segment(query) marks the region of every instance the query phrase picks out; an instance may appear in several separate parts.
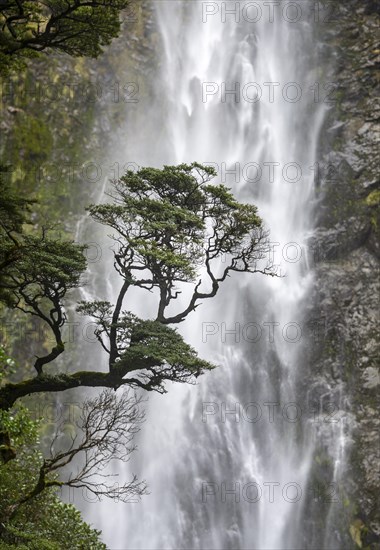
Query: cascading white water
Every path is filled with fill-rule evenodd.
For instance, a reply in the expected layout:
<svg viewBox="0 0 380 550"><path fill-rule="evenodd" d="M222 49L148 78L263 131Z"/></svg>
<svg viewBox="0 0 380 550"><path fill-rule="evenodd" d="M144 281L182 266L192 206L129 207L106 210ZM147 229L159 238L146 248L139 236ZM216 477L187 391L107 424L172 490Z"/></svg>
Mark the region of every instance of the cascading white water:
<svg viewBox="0 0 380 550"><path fill-rule="evenodd" d="M150 396L147 421L138 440L139 449L129 468L148 481L151 494L137 504L98 503L91 511L93 522L103 530L104 538L111 549L282 549L305 548L303 522L314 441L303 413L299 416L302 398L298 393L305 371L302 353L304 341L298 331L303 325L303 306L312 280L307 267L306 242L312 230L311 205L317 144L325 106L315 99L313 63L314 37L307 2L297 3L305 11L296 23L294 14L276 8L273 18L261 2L190 2L162 0L154 4L162 44L153 105L137 105L133 126L130 121L122 160L147 166L197 161L216 165L220 180L231 187L240 200L256 203L270 233L274 262L281 266L281 278L245 275L231 278L213 301L206 302L181 327L181 332L202 356L220 364L219 368L203 377L195 387L170 385L167 396ZM248 9L251 4L262 4L262 16L258 18Z"/></svg>

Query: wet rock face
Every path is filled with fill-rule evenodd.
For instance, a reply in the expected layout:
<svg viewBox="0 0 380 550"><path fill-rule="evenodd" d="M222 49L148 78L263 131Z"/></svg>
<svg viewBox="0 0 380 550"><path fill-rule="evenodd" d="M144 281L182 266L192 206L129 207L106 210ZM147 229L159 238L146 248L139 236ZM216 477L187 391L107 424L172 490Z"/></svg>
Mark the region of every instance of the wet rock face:
<svg viewBox="0 0 380 550"><path fill-rule="evenodd" d="M349 420L346 431L351 442L343 487L348 503L343 528L352 547L380 549L380 529L379 508L380 480L378 471L380 442L379 398L380 390L378 325L380 248L379 243L379 208L380 198L378 168L380 164L377 129L379 110L376 100L376 89L380 55L380 49L376 41L376 2L350 0L339 4L338 15L325 31L323 52L327 59L335 59L325 76L326 80L335 84L337 100L330 110L321 134L320 163L327 168L317 182L316 231L312 246L319 254L314 254L315 278L312 317L323 319L324 337L314 344L310 359L310 373L317 380L324 379L333 393L342 388L348 399L339 404Z"/></svg>

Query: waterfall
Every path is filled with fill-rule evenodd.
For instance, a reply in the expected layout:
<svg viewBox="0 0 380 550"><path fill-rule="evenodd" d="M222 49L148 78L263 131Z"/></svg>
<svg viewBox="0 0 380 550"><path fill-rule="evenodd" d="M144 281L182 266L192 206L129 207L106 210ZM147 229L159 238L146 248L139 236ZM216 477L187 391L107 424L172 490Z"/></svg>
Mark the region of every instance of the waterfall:
<svg viewBox="0 0 380 550"><path fill-rule="evenodd" d="M147 420L138 439L139 448L128 468L147 480L151 493L136 504L104 502L93 505L88 513L111 549L275 549L316 548L305 526L313 521L308 512L313 455L317 436L306 408L308 367L305 363L304 307L313 281L307 254L307 243L313 230L313 192L318 140L327 105L316 94L315 40L313 18L308 2L291 3L294 9L273 3L273 12L261 2L197 2L164 0L154 3L156 22L162 47L157 50L157 68L152 104L139 103L123 140L124 161L148 166L197 161L217 167L219 180L232 188L238 199L256 204L270 234L272 261L279 266L279 278L248 274L229 278L216 297L193 312L180 329L186 340L198 350L200 355L219 364L219 368L203 376L196 386L168 385L168 394L149 396ZM343 442L332 453L341 454Z"/></svg>

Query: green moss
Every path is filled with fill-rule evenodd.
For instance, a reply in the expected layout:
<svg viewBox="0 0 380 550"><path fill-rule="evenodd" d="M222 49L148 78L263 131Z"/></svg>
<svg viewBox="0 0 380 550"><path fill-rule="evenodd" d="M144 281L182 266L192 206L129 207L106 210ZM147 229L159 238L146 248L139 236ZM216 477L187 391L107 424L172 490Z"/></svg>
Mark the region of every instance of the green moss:
<svg viewBox="0 0 380 550"><path fill-rule="evenodd" d="M379 215L380 195L380 190L377 189L371 192L365 199L365 204L371 208L370 219L371 225L374 231L377 232L379 228Z"/></svg>
<svg viewBox="0 0 380 550"><path fill-rule="evenodd" d="M362 539L362 532L364 528L365 527L363 523L360 519L357 519L353 521L349 527L349 531L352 539L355 544L357 548L363 548Z"/></svg>
<svg viewBox="0 0 380 550"><path fill-rule="evenodd" d="M374 190L366 197L365 202L368 206L378 206L380 203L380 190Z"/></svg>
<svg viewBox="0 0 380 550"><path fill-rule="evenodd" d="M19 119L18 123L15 127L12 141L12 145L15 150L13 156L17 154L22 158L26 157L32 161L44 161L48 159L52 151L53 137L48 125L42 120L38 119L32 115L23 114Z"/></svg>

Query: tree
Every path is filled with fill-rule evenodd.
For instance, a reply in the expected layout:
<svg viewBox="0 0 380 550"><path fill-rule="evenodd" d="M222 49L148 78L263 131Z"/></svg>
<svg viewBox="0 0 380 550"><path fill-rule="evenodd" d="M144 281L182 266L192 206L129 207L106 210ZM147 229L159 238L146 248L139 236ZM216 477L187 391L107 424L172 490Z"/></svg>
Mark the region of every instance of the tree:
<svg viewBox="0 0 380 550"><path fill-rule="evenodd" d="M66 319L63 301L67 293L79 285L80 277L87 265L83 253L84 247L62 239L60 234L51 226L44 227L36 234L31 231L27 232L25 227L30 221L28 215L33 202L13 196L5 177L6 171L5 167L0 168L0 301L38 319L47 325L54 335L57 345L46 355L35 359L34 366L37 372L41 374L43 365L55 360L64 350L61 331Z"/></svg>
<svg viewBox="0 0 380 550"><path fill-rule="evenodd" d="M50 374L43 369L65 350L60 331L66 320L63 303L67 291L78 285L83 265L82 249L71 243L62 243L55 239L51 241L44 235L34 242L37 262L33 265L28 255L12 268L6 279L13 306L28 314L36 316L48 325L54 336L57 345L46 356L38 358L35 363L36 376L16 383L7 382L0 390L0 408L9 409L20 397L40 392L58 392L80 386L118 388L125 385L165 393L165 381L193 383L198 376L215 366L198 358L197 354L170 325L180 323L206 299L214 297L225 280L234 272L261 273L275 276L275 269L266 261L268 244L265 230L254 205L239 203L225 186L210 183L216 174L213 168L194 163L175 166L166 166L162 169L144 168L135 173L130 171L114 184L113 203L90 206L88 210L95 220L113 229L113 238L117 246L114 252L114 266L122 281L116 305L105 301L84 302L79 305L78 311L93 316L97 324L96 336L108 356L107 372L86 370L70 373ZM123 308L127 292L134 287L152 292L157 298L157 312L155 319L141 319ZM182 308L175 306L185 286L190 290L188 303Z"/></svg>
<svg viewBox="0 0 380 550"><path fill-rule="evenodd" d="M50 446L50 455L42 456L35 448L30 458L23 454L20 438L14 430L12 409L19 398L41 392L59 392L81 386L117 389L124 386L163 393L167 381L190 383L215 365L199 358L172 325L180 323L206 299L215 297L224 281L235 272L276 275L274 267L266 261L268 249L267 235L255 206L238 202L227 187L210 182L216 175L214 169L195 163L159 168L142 168L136 173L129 171L114 186L110 202L87 208L93 219L113 230L114 267L121 280L121 287L115 304L100 300L80 303L77 311L95 318L97 340L108 356L107 371L49 372L49 367L66 349L61 332L66 322L65 304L69 291L79 286L85 266L84 247L62 239L54 228L44 228L36 233L30 225L29 213L30 203L14 197L4 179L0 177L1 197L0 300L7 305L37 319L48 327L56 342L52 349L34 360L35 376L16 382L9 381L10 360L2 353L0 375L0 455L2 463L0 476L10 476L1 486L8 487L12 477L16 482L4 497L2 524L6 527L0 538L23 544L22 530L32 531L29 547L53 548L48 539L36 539L32 527L26 527L31 510L45 501L47 513L57 502L51 492L56 487L66 486L86 489L94 494L126 500L146 493L146 485L134 477L128 482L115 487L107 483L107 474L101 473L111 460L127 460L135 448L132 440L143 418L139 410L140 399L127 393L119 399L109 390L85 404L76 429L66 446L59 442L64 428L59 426ZM156 301L156 314L151 319L141 319L125 308L127 293L134 288L152 293ZM178 297L186 288L188 299L181 307ZM21 473L26 464L29 475L26 483ZM65 468L77 464L66 478ZM72 519L73 510L65 507L65 513ZM26 437L32 428L24 423ZM100 476L101 481L94 481L94 473Z"/></svg>
<svg viewBox="0 0 380 550"><path fill-rule="evenodd" d="M102 465L96 464L94 460L95 448L100 448L100 458L108 460L112 452L115 459L126 460L135 447L129 444L142 419L139 409L139 400L133 395L127 393L119 398L106 391L97 398L86 402L82 412L76 422L79 432L74 431L72 437L64 437L64 429L71 426L58 425L56 435L53 439L51 449L44 455L40 449L38 437L40 422L31 420L29 412L22 406L12 413L1 411L1 420L18 450L16 459L0 466L0 549L22 548L37 550L51 550L91 548L95 550L105 550L106 546L99 540L99 532L90 528L82 519L78 510L71 504L66 504L60 501L57 491L63 486L77 483L80 477L85 488L113 498L117 490L112 485L108 487L101 481L99 486L93 482L93 476ZM85 453L87 458L82 466L71 475L63 474L63 480L59 479L57 474L64 462L72 461L78 453ZM142 494L145 484L138 484L134 477L129 483L122 485L124 497ZM121 430L118 436L121 440L116 442L113 432L114 428Z"/></svg>
<svg viewBox="0 0 380 550"><path fill-rule="evenodd" d="M23 224L27 222L28 215L33 202L16 196L11 190L7 180L9 173L9 167L0 164L0 279L0 288L4 288L3 277L10 265L14 264L20 256L20 244L16 236L22 232ZM4 302L5 295L0 296Z"/></svg>
<svg viewBox="0 0 380 550"><path fill-rule="evenodd" d="M82 519L79 511L72 505L62 503L56 491L65 487L82 490L83 497L87 500L91 494L99 501L104 497L124 502L136 502L147 492L145 482L139 481L134 474L128 482L116 480L114 474L106 473L106 469L118 461L127 462L136 448L133 439L144 419L144 413L141 409L142 397L125 390L120 396L109 390L105 390L99 396L85 401L82 407L75 406L71 411L69 419L63 417L56 425L54 434L42 453L39 446L38 430L44 426L42 421L32 421L28 410L22 404L11 411L0 411L0 550L14 548L55 550L90 547L99 550L107 548L99 539L99 532L90 528ZM0 381L12 371L15 365L0 346Z"/></svg>
<svg viewBox="0 0 380 550"><path fill-rule="evenodd" d="M23 66L25 59L37 56L46 50L53 50L75 56L84 56L97 57L102 51L103 46L110 44L113 38L117 36L120 30L120 12L129 5L129 0L6 0L0 3L0 74L6 75L9 71Z"/></svg>
<svg viewBox="0 0 380 550"><path fill-rule="evenodd" d="M128 502L139 498L146 493L146 483L138 481L136 475L126 483L110 483L115 476L103 473L110 464L117 461L127 462L136 448L133 442L134 435L138 432L145 416L141 408L142 397L125 390L120 397L109 390L105 390L97 397L86 400L73 425L69 426L70 430L67 434L65 419L58 423L46 457L36 448L36 424L30 421L24 408L16 412L16 419L6 411L2 411L2 425L10 437L15 437L18 445L17 438L23 438L25 443L32 443L29 459L25 457L26 449L16 459L0 469L0 476L11 476L14 480L25 474L24 466L33 462L33 476L30 471L27 481L15 483L12 491L8 490L0 494L2 498L2 515L0 523L13 520L26 505L43 493L46 489L67 487L80 489L99 498L106 497Z"/></svg>

